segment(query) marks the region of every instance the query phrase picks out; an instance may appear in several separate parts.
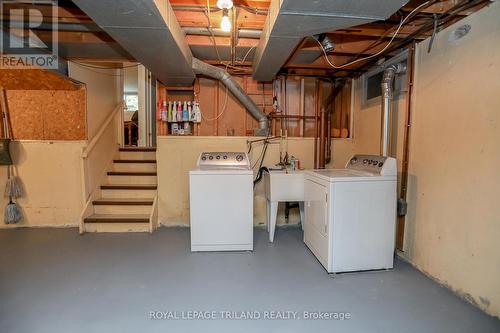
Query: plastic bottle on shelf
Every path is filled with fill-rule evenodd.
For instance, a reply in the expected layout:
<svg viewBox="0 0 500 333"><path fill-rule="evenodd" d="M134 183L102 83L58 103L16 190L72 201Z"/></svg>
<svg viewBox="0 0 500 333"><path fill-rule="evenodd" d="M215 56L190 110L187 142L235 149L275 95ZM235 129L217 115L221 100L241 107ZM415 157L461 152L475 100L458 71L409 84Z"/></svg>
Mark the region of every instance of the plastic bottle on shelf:
<svg viewBox="0 0 500 333"><path fill-rule="evenodd" d="M196 122L196 114L195 103L197 102L193 101L191 103L190 120L192 122Z"/></svg>
<svg viewBox="0 0 500 333"><path fill-rule="evenodd" d="M202 117L201 111L200 107L199 102L195 102L195 106L196 110L195 120L197 123L201 123Z"/></svg>
<svg viewBox="0 0 500 333"><path fill-rule="evenodd" d="M161 111L161 120L163 121L167 121L167 102L165 101L163 101Z"/></svg>
<svg viewBox="0 0 500 333"><path fill-rule="evenodd" d="M183 104L182 119L183 121L187 121L189 120L189 116L187 107L187 103L185 100Z"/></svg>
<svg viewBox="0 0 500 333"><path fill-rule="evenodd" d="M171 122L171 109L172 105L171 101L168 102L167 111L167 122Z"/></svg>
<svg viewBox="0 0 500 333"><path fill-rule="evenodd" d="M188 101L187 104L188 117L187 118L188 121L191 121L192 109L191 101Z"/></svg>
<svg viewBox="0 0 500 333"><path fill-rule="evenodd" d="M182 104L180 100L177 105L177 114L176 121L181 122L182 120Z"/></svg>
<svg viewBox="0 0 500 333"><path fill-rule="evenodd" d="M173 123L171 126L171 134L176 135L178 134L178 125L177 123Z"/></svg>
<svg viewBox="0 0 500 333"><path fill-rule="evenodd" d="M173 101L172 104L171 121L171 122L175 122L176 120L177 105L176 101Z"/></svg>
<svg viewBox="0 0 500 333"><path fill-rule="evenodd" d="M160 100L157 105L157 114L156 116L158 121L161 121L161 113L162 109L163 101Z"/></svg>
<svg viewBox="0 0 500 333"><path fill-rule="evenodd" d="M183 124L184 130L184 134L186 135L190 135L191 133L191 124L188 122L184 122L184 126Z"/></svg>

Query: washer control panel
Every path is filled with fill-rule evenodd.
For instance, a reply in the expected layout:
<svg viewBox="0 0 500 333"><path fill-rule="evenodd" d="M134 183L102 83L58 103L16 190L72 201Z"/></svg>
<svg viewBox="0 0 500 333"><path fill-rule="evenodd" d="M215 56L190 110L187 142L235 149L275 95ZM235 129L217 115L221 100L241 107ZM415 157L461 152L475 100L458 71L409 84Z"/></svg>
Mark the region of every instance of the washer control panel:
<svg viewBox="0 0 500 333"><path fill-rule="evenodd" d="M374 155L355 155L347 162L346 169L352 169L372 173L380 175L396 175L397 171L396 168L396 160L390 157Z"/></svg>
<svg viewBox="0 0 500 333"><path fill-rule="evenodd" d="M248 157L246 153L242 152L202 152L199 157L197 165L199 169L204 170L208 169L215 170L238 169L242 170L246 170L250 169L250 165Z"/></svg>

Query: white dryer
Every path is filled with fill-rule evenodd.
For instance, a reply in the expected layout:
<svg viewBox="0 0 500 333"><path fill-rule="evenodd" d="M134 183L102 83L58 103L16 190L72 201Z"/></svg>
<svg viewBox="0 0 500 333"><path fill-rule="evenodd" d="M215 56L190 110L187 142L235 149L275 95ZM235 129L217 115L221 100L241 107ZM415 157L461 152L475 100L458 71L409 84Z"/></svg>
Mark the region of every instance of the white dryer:
<svg viewBox="0 0 500 333"><path fill-rule="evenodd" d="M345 169L332 169L310 170L305 172L305 209L304 242L309 248L329 273L333 273L385 269L393 268L393 261L395 241L397 168L395 158L367 155L355 155L348 162Z"/></svg>
<svg viewBox="0 0 500 333"><path fill-rule="evenodd" d="M247 154L242 152L204 152L199 157L196 169L189 172L191 251L232 251L253 250L253 175Z"/></svg>

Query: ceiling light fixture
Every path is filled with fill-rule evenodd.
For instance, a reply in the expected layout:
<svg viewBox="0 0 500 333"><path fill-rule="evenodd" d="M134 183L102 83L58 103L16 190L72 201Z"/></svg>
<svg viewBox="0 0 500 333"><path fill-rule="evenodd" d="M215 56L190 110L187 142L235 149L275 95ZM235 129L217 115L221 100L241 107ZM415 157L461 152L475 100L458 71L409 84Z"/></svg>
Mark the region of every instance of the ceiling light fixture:
<svg viewBox="0 0 500 333"><path fill-rule="evenodd" d="M233 6L233 1L231 0L218 0L217 3L217 7L220 9L231 9Z"/></svg>
<svg viewBox="0 0 500 333"><path fill-rule="evenodd" d="M220 27L222 31L227 32L231 32L232 26L231 22L229 18L229 11L233 6L233 1L231 0L218 0L217 3L217 7L221 9L222 9L222 18Z"/></svg>
<svg viewBox="0 0 500 333"><path fill-rule="evenodd" d="M228 15L228 9L224 7L223 11L221 23L220 27L222 31L226 32L230 32L232 27L232 25Z"/></svg>
<svg viewBox="0 0 500 333"><path fill-rule="evenodd" d="M328 37L326 33L321 33L323 34L314 35L313 37L319 41L317 42L320 42L324 50L327 52L333 51L335 47L335 45L332 40Z"/></svg>

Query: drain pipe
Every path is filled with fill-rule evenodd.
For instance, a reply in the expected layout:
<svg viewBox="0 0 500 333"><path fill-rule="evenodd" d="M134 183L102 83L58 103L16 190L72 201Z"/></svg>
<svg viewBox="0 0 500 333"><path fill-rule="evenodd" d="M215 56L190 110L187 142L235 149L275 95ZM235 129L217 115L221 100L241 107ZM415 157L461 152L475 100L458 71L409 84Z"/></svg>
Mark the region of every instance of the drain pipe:
<svg viewBox="0 0 500 333"><path fill-rule="evenodd" d="M393 85L393 82L396 75L403 74L406 72L406 66L402 63L391 65L384 70L383 77L381 82L382 96L381 133L380 150L381 156L388 156L389 152L389 148L391 144L391 138L390 133L392 118Z"/></svg>
<svg viewBox="0 0 500 333"><path fill-rule="evenodd" d="M255 134L258 135L268 135L269 126L268 117L243 90L239 84L235 81L227 71L215 66L206 63L194 57L192 59L192 68L195 74L201 74L218 80L222 82L235 97L259 123L259 128Z"/></svg>

